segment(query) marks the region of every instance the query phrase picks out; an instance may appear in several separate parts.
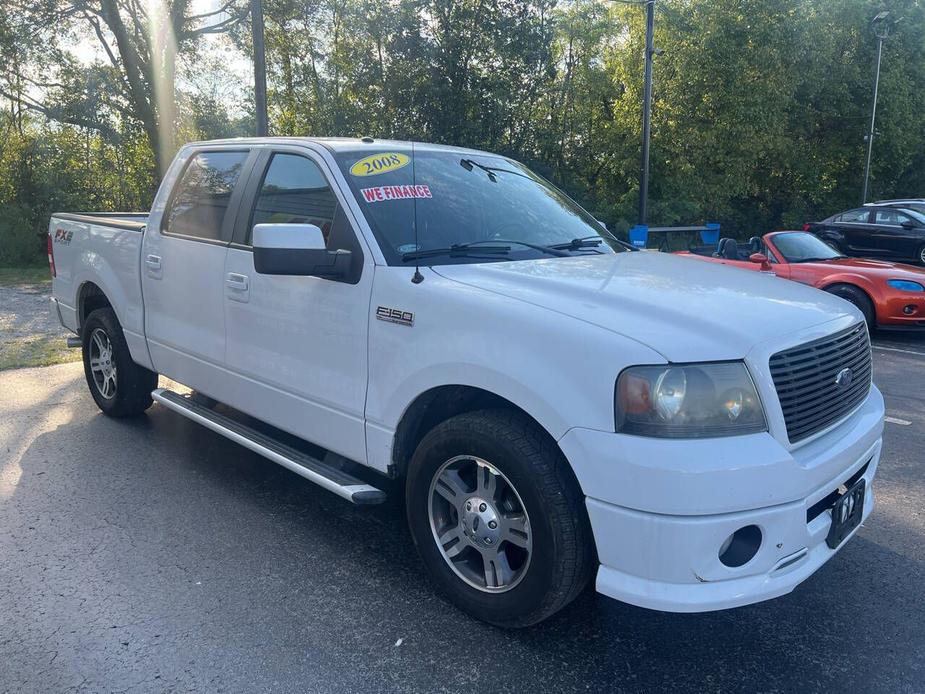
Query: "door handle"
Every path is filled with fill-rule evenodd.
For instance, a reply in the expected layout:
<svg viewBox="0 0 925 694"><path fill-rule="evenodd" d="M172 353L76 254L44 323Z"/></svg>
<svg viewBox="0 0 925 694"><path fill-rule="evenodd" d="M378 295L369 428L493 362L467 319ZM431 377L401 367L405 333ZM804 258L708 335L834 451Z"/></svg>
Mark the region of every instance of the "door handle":
<svg viewBox="0 0 925 694"><path fill-rule="evenodd" d="M248 288L248 277L245 275L237 273L229 273L226 277L226 283L229 288L238 291L246 291Z"/></svg>
<svg viewBox="0 0 925 694"><path fill-rule="evenodd" d="M161 257L154 255L148 255L145 259L145 265L149 268L153 270L159 270L161 267Z"/></svg>

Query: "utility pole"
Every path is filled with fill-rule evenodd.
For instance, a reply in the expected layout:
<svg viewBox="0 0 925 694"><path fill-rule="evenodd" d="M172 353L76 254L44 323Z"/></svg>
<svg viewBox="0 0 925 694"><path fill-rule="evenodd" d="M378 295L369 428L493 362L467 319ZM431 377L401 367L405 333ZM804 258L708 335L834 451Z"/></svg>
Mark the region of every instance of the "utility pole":
<svg viewBox="0 0 925 694"><path fill-rule="evenodd" d="M262 0L251 0L251 9L254 63L255 102L256 116L256 136L268 136L266 72L263 11L262 6Z"/></svg>
<svg viewBox="0 0 925 694"><path fill-rule="evenodd" d="M901 20L889 24L886 20L890 16L890 11L882 11L873 18L871 25L878 41L872 110L869 131L867 135L867 151L861 203L863 205L867 202L869 177L875 131L875 125L883 42L888 36L892 25Z"/></svg>
<svg viewBox="0 0 925 694"><path fill-rule="evenodd" d="M652 93L652 79L654 47L654 0L645 1L646 9L645 67L644 78L643 114L642 123L643 136L641 162L641 173L639 193L639 214L638 225L647 225L647 201L648 193L650 124Z"/></svg>

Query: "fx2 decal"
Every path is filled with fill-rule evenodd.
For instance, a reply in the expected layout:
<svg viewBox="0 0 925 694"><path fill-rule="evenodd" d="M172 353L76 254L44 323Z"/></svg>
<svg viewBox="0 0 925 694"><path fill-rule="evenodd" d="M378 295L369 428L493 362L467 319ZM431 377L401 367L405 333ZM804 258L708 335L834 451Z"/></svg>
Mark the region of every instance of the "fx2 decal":
<svg viewBox="0 0 925 694"><path fill-rule="evenodd" d="M73 230L66 230L62 228L58 228L55 232L54 239L54 243L61 243L67 246L71 242L73 235Z"/></svg>
<svg viewBox="0 0 925 694"><path fill-rule="evenodd" d="M411 327L414 323L414 313L397 309L380 306L376 310L376 318L381 320Z"/></svg>

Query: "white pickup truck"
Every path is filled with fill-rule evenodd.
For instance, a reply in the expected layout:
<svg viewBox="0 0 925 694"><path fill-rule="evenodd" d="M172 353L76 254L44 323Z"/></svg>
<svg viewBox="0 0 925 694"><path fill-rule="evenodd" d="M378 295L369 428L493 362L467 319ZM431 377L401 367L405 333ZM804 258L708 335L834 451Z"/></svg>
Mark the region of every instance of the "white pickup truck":
<svg viewBox="0 0 925 694"><path fill-rule="evenodd" d="M515 161L490 153L417 143L350 139L267 138L193 143L182 148L160 187L150 215L55 214L48 230L56 313L80 339L89 389L100 410L113 417L139 415L155 401L359 505L383 502L388 479L403 481L410 534L433 581L457 606L480 619L510 627L533 624L565 606L595 577L599 593L636 605L679 613L723 609L787 594L828 560L867 517L874 503L870 485L880 458L884 403L872 381L871 346L862 314L840 298L771 276L631 249L559 190ZM158 373L190 387L194 396L158 388Z"/></svg>

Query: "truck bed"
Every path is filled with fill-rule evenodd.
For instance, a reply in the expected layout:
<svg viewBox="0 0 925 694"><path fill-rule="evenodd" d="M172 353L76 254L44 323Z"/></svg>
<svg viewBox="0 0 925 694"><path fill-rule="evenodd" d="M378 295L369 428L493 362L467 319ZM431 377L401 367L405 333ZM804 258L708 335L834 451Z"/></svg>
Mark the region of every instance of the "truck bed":
<svg viewBox="0 0 925 694"><path fill-rule="evenodd" d="M54 213L51 218L83 223L142 231L146 225L149 217L148 213L116 212L87 212L85 213Z"/></svg>
<svg viewBox="0 0 925 694"><path fill-rule="evenodd" d="M56 271L53 281L53 306L63 326L78 334L82 317L79 312L82 296L97 294L105 296L118 317L127 343L134 359L143 365L149 361L144 338L144 319L140 272L142 242L149 215L145 213L107 212L57 213L51 216L49 227L49 250L53 253Z"/></svg>

